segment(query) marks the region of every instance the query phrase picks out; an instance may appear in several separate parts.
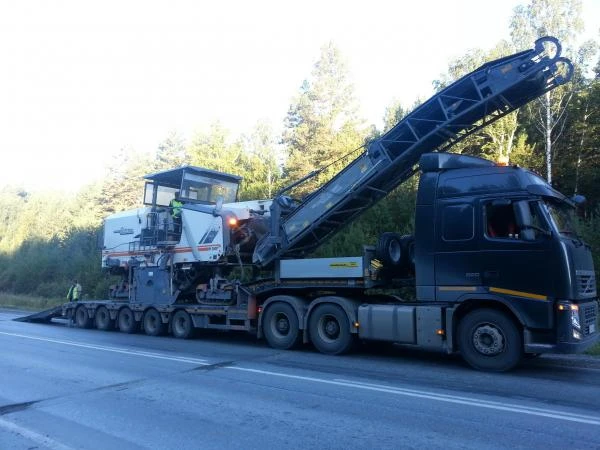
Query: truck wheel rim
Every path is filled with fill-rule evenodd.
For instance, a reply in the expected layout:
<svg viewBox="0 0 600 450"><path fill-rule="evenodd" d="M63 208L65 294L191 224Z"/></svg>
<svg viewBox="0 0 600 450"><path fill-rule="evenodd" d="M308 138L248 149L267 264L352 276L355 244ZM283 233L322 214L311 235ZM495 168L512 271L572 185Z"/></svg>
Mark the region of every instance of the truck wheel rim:
<svg viewBox="0 0 600 450"><path fill-rule="evenodd" d="M288 335L290 331L290 324L289 319L284 313L278 313L273 316L272 324L272 328L279 337L283 337Z"/></svg>
<svg viewBox="0 0 600 450"><path fill-rule="evenodd" d="M157 326L157 319L153 314L148 317L148 328L151 330L155 330Z"/></svg>
<svg viewBox="0 0 600 450"><path fill-rule="evenodd" d="M473 343L476 350L480 353L489 356L494 356L500 353L504 350L504 338L501 331L497 328L490 324L486 324L476 328L473 337Z"/></svg>
<svg viewBox="0 0 600 450"><path fill-rule="evenodd" d="M174 324L177 333L181 334L185 333L186 329L186 321L185 317L178 317Z"/></svg>
<svg viewBox="0 0 600 450"><path fill-rule="evenodd" d="M325 341L330 343L335 341L339 338L340 332L340 326L337 320L334 316L330 315L325 315L320 318L319 323L318 330L320 338Z"/></svg>
<svg viewBox="0 0 600 450"><path fill-rule="evenodd" d="M389 256L391 260L395 263L399 263L401 256L401 250L400 243L395 240L394 240L390 242L388 250Z"/></svg>

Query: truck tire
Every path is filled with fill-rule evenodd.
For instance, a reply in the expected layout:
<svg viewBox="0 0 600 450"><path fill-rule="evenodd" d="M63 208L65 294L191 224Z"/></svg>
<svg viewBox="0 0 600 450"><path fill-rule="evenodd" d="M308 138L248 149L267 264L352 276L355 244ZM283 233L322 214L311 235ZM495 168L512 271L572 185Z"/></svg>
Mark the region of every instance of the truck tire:
<svg viewBox="0 0 600 450"><path fill-rule="evenodd" d="M299 321L296 312L292 306L286 303L281 302L277 302L270 305L264 313L262 324L263 332L268 344L272 347L278 349L291 349L295 347L300 343L301 337L299 326Z"/></svg>
<svg viewBox="0 0 600 450"><path fill-rule="evenodd" d="M191 316L184 310L177 310L173 315L171 319L171 328L173 336L180 339L187 339L192 338L195 330Z"/></svg>
<svg viewBox="0 0 600 450"><path fill-rule="evenodd" d="M144 314L143 319L143 323L144 331L147 335L152 336L160 336L165 334L166 330L166 324L163 323L161 315L156 309L152 308L147 310Z"/></svg>
<svg viewBox="0 0 600 450"><path fill-rule="evenodd" d="M92 325L92 321L85 306L81 305L83 306L78 306L75 312L75 322L78 328L90 328Z"/></svg>
<svg viewBox="0 0 600 450"><path fill-rule="evenodd" d="M96 311L94 316L95 320L96 328L100 330L106 331L114 329L114 321L110 319L110 314L107 308L101 305Z"/></svg>
<svg viewBox="0 0 600 450"><path fill-rule="evenodd" d="M314 345L321 353L335 355L342 354L348 352L354 343L354 338L350 332L349 321L347 316L343 309L337 305L333 304L323 304L316 307L310 316L309 325L310 339Z"/></svg>
<svg viewBox="0 0 600 450"><path fill-rule="evenodd" d="M522 338L515 321L506 314L500 311L492 309L481 309L470 312L460 321L458 331L459 349L464 360L475 369L494 372L508 371L518 365L523 355L523 347Z"/></svg>
<svg viewBox="0 0 600 450"><path fill-rule="evenodd" d="M377 243L375 256L386 265L391 266L397 266L401 264L403 258L403 254L400 236L396 233L387 232L381 234Z"/></svg>
<svg viewBox="0 0 600 450"><path fill-rule="evenodd" d="M117 322L118 320L118 327L120 331L126 333L131 334L137 332L139 328L139 323L135 319L133 311L127 307L123 307L119 312Z"/></svg>

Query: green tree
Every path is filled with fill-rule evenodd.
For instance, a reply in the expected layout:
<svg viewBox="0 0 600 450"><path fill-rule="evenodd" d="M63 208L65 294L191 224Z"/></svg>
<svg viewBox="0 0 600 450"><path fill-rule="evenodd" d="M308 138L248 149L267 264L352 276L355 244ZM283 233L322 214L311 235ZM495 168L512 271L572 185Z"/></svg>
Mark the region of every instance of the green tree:
<svg viewBox="0 0 600 450"><path fill-rule="evenodd" d="M312 191L320 184L330 178L345 165L339 161L343 156L362 146L366 133L358 116L358 105L354 95L354 89L349 79L347 66L339 51L332 42L322 47L320 58L316 63L309 79L304 81L299 94L294 100L287 114L283 136L283 143L289 154L285 168L286 177L290 181L296 181L316 169L327 167L319 176L303 186L304 193Z"/></svg>
<svg viewBox="0 0 600 450"><path fill-rule="evenodd" d="M202 167L223 172L241 175L243 171L243 167L241 163L241 159L243 148L240 140L231 140L230 133L220 122L215 122L210 125L209 130L201 130L196 132L186 150L190 164Z"/></svg>
<svg viewBox="0 0 600 450"><path fill-rule="evenodd" d="M452 148L453 152L470 154L487 157L497 161L501 156L510 161L519 124L518 111L514 111L482 129L479 133L470 136ZM495 47L488 51L480 49L471 49L464 55L451 61L448 68L447 72L441 75L440 79L433 82L437 90L441 90L463 76L475 70L488 61L500 58L515 52L514 47L506 41L500 41Z"/></svg>
<svg viewBox="0 0 600 450"><path fill-rule="evenodd" d="M383 119L384 123L383 128L383 133L388 131L392 128L406 116L410 111L403 106L399 100L395 99L386 107Z"/></svg>
<svg viewBox="0 0 600 450"><path fill-rule="evenodd" d="M184 139L178 132L173 130L167 136L159 145L156 154L156 170L165 170L181 166L187 162L187 157L185 143Z"/></svg>
<svg viewBox="0 0 600 450"><path fill-rule="evenodd" d="M243 157L244 163L244 194L246 198L253 199L257 199L272 198L277 189L281 187L281 172L277 144L277 140L272 127L267 121L261 121L256 124L252 133L248 136L244 136L244 153Z"/></svg>
<svg viewBox="0 0 600 450"><path fill-rule="evenodd" d="M529 47L537 38L545 36L554 36L559 39L564 49L563 54L574 55L573 47L577 36L583 30L582 7L580 0L530 0L529 4L516 6L510 26L512 40L516 47L523 48ZM537 131L543 136L544 142L546 166L546 175L548 182L552 184L552 163L554 156L553 145L560 136L564 126L566 109L573 95L572 86L563 86L547 93L529 105L528 110Z"/></svg>
<svg viewBox="0 0 600 450"><path fill-rule="evenodd" d="M155 164L153 155L141 152L136 152L128 148L123 148L113 159L107 170L108 174L104 179L99 193L98 202L101 208L100 215L104 217L110 214L130 209L143 203L144 176L154 171Z"/></svg>

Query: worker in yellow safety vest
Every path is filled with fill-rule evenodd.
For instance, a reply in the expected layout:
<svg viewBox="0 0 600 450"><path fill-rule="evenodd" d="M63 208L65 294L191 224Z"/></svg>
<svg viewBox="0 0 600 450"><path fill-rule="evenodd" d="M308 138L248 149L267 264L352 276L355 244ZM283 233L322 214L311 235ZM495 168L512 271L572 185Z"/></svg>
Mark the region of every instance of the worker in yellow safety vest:
<svg viewBox="0 0 600 450"><path fill-rule="evenodd" d="M170 201L169 206L171 210L171 215L173 222L174 233L181 233L181 211L183 204L180 199L180 193L177 191L175 194L174 198Z"/></svg>
<svg viewBox="0 0 600 450"><path fill-rule="evenodd" d="M183 205L179 198L180 198L179 192L176 192L174 197L170 202L169 206L171 209L171 214L174 220L175 219L179 219L181 216L181 209Z"/></svg>
<svg viewBox="0 0 600 450"><path fill-rule="evenodd" d="M67 295L67 299L70 303L72 301L76 301L80 300L81 295L82 287L75 278L72 283L70 287Z"/></svg>

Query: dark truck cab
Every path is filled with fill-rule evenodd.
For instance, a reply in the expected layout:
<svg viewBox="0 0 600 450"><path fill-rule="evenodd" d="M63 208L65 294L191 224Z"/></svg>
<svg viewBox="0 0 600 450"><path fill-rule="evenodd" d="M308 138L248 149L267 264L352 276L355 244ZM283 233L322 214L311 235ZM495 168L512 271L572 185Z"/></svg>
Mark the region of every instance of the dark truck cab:
<svg viewBox="0 0 600 450"><path fill-rule="evenodd" d="M598 308L594 267L590 247L578 237L570 221L575 204L535 174L522 168L499 166L485 159L454 154L429 153L422 156L420 162L422 174L417 198L415 224L415 258L417 301L454 305L446 314L447 323L460 324L469 312L485 307L497 310L521 325L523 350L527 354L550 352L581 352L598 341L597 318ZM490 356L504 345L503 331L482 318L468 335L474 351ZM462 334L455 325L453 332L460 341ZM465 342L455 342L464 354Z"/></svg>

